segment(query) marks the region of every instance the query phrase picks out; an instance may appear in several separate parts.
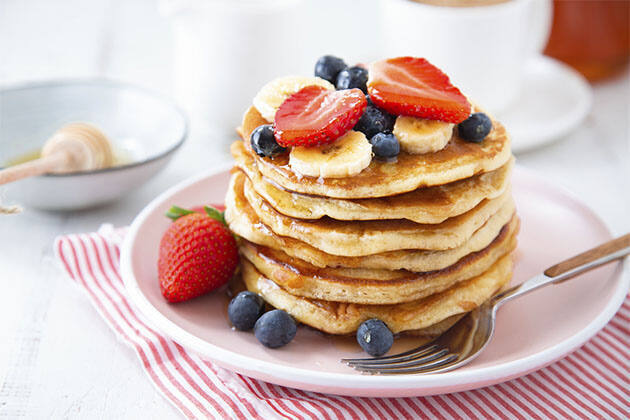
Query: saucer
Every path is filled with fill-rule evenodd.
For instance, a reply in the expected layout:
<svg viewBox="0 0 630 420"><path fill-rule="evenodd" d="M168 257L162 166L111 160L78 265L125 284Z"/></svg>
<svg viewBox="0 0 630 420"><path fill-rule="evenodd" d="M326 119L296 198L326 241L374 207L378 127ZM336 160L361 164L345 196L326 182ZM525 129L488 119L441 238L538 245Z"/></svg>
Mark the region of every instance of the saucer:
<svg viewBox="0 0 630 420"><path fill-rule="evenodd" d="M519 96L509 108L497 113L497 118L505 125L512 137L512 150L517 153L539 147L559 139L568 134L582 122L590 110L592 103L592 89L584 77L572 68L554 59L544 56L538 56L527 63L523 78L523 85Z"/></svg>

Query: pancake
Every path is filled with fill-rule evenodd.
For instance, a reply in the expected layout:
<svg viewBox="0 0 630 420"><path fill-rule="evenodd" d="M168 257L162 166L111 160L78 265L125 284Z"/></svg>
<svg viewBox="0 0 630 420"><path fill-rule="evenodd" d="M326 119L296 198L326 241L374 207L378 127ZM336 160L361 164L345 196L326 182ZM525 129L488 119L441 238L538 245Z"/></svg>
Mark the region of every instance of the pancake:
<svg viewBox="0 0 630 420"><path fill-rule="evenodd" d="M286 190L263 177L257 169L253 157L245 148L242 142L235 142L232 146L232 154L236 162L236 166L248 176L256 193L263 197L272 207L286 216L303 219L318 219L326 216L339 220L360 220L405 219L420 223L435 224L469 211L485 199L497 198L509 187L509 179L513 165L513 158L499 169L445 185L417 189L410 192L388 197L348 200L301 194Z"/></svg>
<svg viewBox="0 0 630 420"><path fill-rule="evenodd" d="M428 327L415 330L408 330L404 331L399 335L419 337L419 341L415 345L419 346L429 342L443 334L468 313L466 312L460 314L452 316Z"/></svg>
<svg viewBox="0 0 630 420"><path fill-rule="evenodd" d="M250 182L241 171L232 175L231 188L235 189L236 194L244 194L261 221L279 235L292 237L330 254L345 256L361 256L403 249L418 249L443 250L460 246L493 215L498 214L502 217L502 224L507 223L515 210L510 189L498 197L490 200L485 200L475 208L461 215L451 218L440 224L420 224L406 220L387 220L346 222L327 218L315 220L306 220L290 218L279 213L262 198L254 192Z"/></svg>
<svg viewBox="0 0 630 420"><path fill-rule="evenodd" d="M473 143L464 141L455 134L443 149L434 153L420 154L409 154L402 151L393 162L374 159L368 167L358 174L344 178L315 178L296 173L288 166L288 153L272 158L264 158L252 153L261 174L287 190L307 194L350 199L384 197L412 191L418 188L445 184L497 169L506 164L511 159L510 140L504 126L493 120L493 129L481 143ZM251 106L245 114L240 132L244 140L245 147L250 149L249 136L255 127L269 123Z"/></svg>
<svg viewBox="0 0 630 420"><path fill-rule="evenodd" d="M417 330L429 327L456 315L471 311L488 299L509 282L512 272L511 254L501 258L484 273L468 280L463 281L444 291L412 302L390 305L366 305L325 301L295 296L289 293L263 275L245 258L242 262L242 276L248 290L259 294L271 305L287 312L300 322L330 334L349 334L355 332L362 322L368 319L377 318L383 321L393 333L411 330Z"/></svg>
<svg viewBox="0 0 630 420"><path fill-rule="evenodd" d="M366 304L390 304L413 301L447 289L457 283L479 275L484 272L501 257L513 250L516 245L516 234L518 230L518 219L514 217L489 246L480 251L469 254L453 265L441 270L419 273L415 273L404 270L387 270L332 268L318 268L306 262L289 256L282 251L242 241L240 248L241 253L261 274L270 279L291 294L320 300Z"/></svg>
<svg viewBox="0 0 630 420"><path fill-rule="evenodd" d="M408 330L398 334L400 337L401 335L408 336L417 337L417 341L413 340L415 345L420 345L426 342L428 342L445 332L464 316L467 313L460 313L462 314L455 315L445 319L435 324L425 328L414 330ZM229 292L230 296L234 296L243 291L248 290L243 280L243 276L239 274L232 279L229 284ZM504 286L502 290L506 289Z"/></svg>
<svg viewBox="0 0 630 420"><path fill-rule="evenodd" d="M277 235L260 220L243 195L237 195L233 190L229 189L226 198L225 218L231 230L238 235L254 243L275 249L282 250L292 257L302 259L317 267L340 267L397 270L403 269L415 272L420 272L437 270L450 266L466 255L480 250L488 246L497 235L505 223L497 214L493 216L462 245L452 249L440 251L412 250L393 251L357 257L348 257L332 255L322 251L304 242L289 237Z"/></svg>

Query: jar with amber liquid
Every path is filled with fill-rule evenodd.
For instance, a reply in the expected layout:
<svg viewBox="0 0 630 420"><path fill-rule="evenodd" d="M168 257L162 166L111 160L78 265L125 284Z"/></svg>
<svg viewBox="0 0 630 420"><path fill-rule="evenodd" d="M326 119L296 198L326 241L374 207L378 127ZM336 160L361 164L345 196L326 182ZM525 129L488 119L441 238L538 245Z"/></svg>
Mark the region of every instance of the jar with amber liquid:
<svg viewBox="0 0 630 420"><path fill-rule="evenodd" d="M545 53L568 64L580 72L591 81L600 80L614 75L622 71L628 64L630 60L630 0L554 0L554 12L553 25Z"/></svg>

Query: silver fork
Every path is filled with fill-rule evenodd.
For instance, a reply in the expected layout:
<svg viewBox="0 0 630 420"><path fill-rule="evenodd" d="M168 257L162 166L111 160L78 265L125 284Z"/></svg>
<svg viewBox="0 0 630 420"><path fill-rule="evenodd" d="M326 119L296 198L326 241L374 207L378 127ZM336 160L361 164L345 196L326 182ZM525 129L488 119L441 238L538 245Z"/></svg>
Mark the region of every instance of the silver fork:
<svg viewBox="0 0 630 420"><path fill-rule="evenodd" d="M419 347L396 355L372 358L344 359L340 361L362 372L374 374L403 374L444 372L463 366L477 357L490 341L493 335L497 310L502 304L532 291L551 284L558 284L595 268L626 256L630 253L630 234L626 234L568 259L549 268L519 285L513 287L499 294L466 315L443 334L431 342Z"/></svg>

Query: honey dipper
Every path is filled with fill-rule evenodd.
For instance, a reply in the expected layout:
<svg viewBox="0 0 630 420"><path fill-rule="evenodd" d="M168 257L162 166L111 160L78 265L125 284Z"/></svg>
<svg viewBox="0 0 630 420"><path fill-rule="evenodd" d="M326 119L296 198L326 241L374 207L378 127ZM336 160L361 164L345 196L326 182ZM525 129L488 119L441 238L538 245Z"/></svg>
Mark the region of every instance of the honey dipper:
<svg viewBox="0 0 630 420"><path fill-rule="evenodd" d="M0 185L26 178L47 173L67 173L106 168L113 165L113 154L110 142L100 130L88 123L72 123L63 126L48 139L42 149L40 158L10 167L0 171Z"/></svg>

